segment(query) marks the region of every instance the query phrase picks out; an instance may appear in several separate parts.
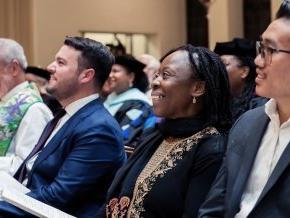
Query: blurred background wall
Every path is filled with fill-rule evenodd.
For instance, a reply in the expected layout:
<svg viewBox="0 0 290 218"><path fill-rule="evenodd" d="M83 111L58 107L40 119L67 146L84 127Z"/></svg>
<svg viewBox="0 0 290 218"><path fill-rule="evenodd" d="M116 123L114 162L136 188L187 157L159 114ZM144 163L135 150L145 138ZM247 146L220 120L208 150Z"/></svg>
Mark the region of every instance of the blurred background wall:
<svg viewBox="0 0 290 218"><path fill-rule="evenodd" d="M119 1L113 0L5 0L0 0L0 37L7 37L15 39L23 45L26 51L30 64L45 67L51 61L66 35L82 35L85 31L119 33L141 33L148 36L148 52L158 58L168 50L185 43L206 46L212 49L216 42L230 40L234 37L240 37L257 38L274 17L275 13L281 2L280 0L156 0L125 0Z"/></svg>

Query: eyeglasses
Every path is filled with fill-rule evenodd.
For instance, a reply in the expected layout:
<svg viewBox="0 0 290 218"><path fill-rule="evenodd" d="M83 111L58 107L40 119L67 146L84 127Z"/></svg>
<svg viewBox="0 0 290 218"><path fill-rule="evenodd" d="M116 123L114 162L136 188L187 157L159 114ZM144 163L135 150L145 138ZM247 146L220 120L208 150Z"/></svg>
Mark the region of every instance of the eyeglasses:
<svg viewBox="0 0 290 218"><path fill-rule="evenodd" d="M265 63L269 65L269 63L270 65L272 60L272 56L274 53L278 53L281 52L290 54L290 51L279 49L272 48L263 44L261 41L257 41L256 44L256 49L257 55L261 55L261 56L265 61Z"/></svg>

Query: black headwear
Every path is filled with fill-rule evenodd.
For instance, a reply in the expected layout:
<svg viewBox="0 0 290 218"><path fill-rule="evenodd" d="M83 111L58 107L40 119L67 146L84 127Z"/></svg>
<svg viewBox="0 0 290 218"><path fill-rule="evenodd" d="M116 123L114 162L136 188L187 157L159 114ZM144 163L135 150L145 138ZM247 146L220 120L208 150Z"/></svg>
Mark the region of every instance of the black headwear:
<svg viewBox="0 0 290 218"><path fill-rule="evenodd" d="M256 74L255 70L256 66L254 62L254 60L256 56L256 48L255 41L243 38L235 38L231 41L227 42L216 43L216 48L215 46L214 52L220 55L220 56L225 55L233 55L237 57L240 62L240 67L245 66L249 67L250 68L250 72L247 77L247 81L252 81L254 84L254 80L256 76Z"/></svg>
<svg viewBox="0 0 290 218"><path fill-rule="evenodd" d="M246 78L246 82L241 94L239 97L233 97L231 104L231 109L233 121L235 121L241 114L250 109L255 108L252 99L256 99L255 88L255 79L256 75L255 66L254 60L256 56L255 41L247 39L240 38L236 38L231 41L221 43L217 43L214 52L220 55L235 55L240 62L240 66L247 66L250 70L248 75ZM261 99L258 104L261 104L265 101Z"/></svg>
<svg viewBox="0 0 290 218"><path fill-rule="evenodd" d="M250 57L255 58L256 56L256 52L255 41L249 40L250 39L239 38L235 38L231 41L225 42L218 42L215 47L214 52L220 55L233 55L241 57Z"/></svg>
<svg viewBox="0 0 290 218"><path fill-rule="evenodd" d="M146 75L143 71L145 65L136 59L131 55L123 55L121 56L116 56L115 59L115 64L118 64L124 66L129 72L133 72L135 74L135 78L133 84L133 86L137 88L141 91L144 92L147 90L148 86L148 79Z"/></svg>
<svg viewBox="0 0 290 218"><path fill-rule="evenodd" d="M47 80L51 79L50 78L50 74L47 70L33 66L28 66L25 71L25 73L30 73L43 78Z"/></svg>

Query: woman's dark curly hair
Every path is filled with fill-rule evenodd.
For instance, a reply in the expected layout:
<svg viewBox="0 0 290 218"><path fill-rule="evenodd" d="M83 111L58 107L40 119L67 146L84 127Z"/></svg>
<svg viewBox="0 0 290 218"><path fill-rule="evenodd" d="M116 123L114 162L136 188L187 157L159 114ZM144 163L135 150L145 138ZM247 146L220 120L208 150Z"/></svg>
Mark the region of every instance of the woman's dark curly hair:
<svg viewBox="0 0 290 218"><path fill-rule="evenodd" d="M252 99L255 95L255 91L256 83L255 85L256 71L256 67L254 62L254 58L250 56L236 56L237 60L239 63L239 67L247 67L249 68L249 72L245 80L245 84L241 94L242 95L236 98L233 98L233 103L234 105L232 105L234 109L232 111L233 120L236 120L241 114L250 109L250 104ZM237 104L238 107L233 106Z"/></svg>
<svg viewBox="0 0 290 218"><path fill-rule="evenodd" d="M176 51L186 51L188 55L188 59L193 73L193 77L205 82L205 93L203 97L203 112L205 116L208 125L212 125L221 130L228 130L231 126L230 98L229 80L226 69L219 56L213 52L203 47L195 47L189 44L182 46L177 48L170 51L161 58L161 61L166 57Z"/></svg>

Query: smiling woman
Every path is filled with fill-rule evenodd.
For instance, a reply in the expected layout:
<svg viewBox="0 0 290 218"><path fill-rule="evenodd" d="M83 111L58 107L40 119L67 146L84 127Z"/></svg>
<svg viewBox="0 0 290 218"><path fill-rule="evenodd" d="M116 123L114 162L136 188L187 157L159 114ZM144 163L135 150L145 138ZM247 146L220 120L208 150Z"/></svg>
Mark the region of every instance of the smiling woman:
<svg viewBox="0 0 290 218"><path fill-rule="evenodd" d="M129 149L127 153L132 153L132 150L139 145L139 140L143 137L143 133L155 125L155 117L153 114L151 103L145 93L148 87L148 78L142 69L146 66L130 55L123 55L121 56L116 56L115 61L108 79L107 84L112 93L107 98L104 104L108 110L116 119L120 125L123 131L123 137L124 145Z"/></svg>
<svg viewBox="0 0 290 218"><path fill-rule="evenodd" d="M152 86L152 94L155 114L159 116L172 119L186 117L190 117L196 114L200 113L202 100L200 98L205 92L205 82L200 80L196 78L195 74L193 74L191 68L189 64L180 65L180 63L186 63L188 58L187 52L180 50L168 55L168 56L163 59L159 73L155 75Z"/></svg>
<svg viewBox="0 0 290 218"><path fill-rule="evenodd" d="M221 58L226 67L228 73L232 97L231 106L231 111L233 120L239 119L240 115L249 110L255 108L262 105L266 103L268 99L260 97L256 95L255 90L256 67L254 61L256 56L255 41L243 38L234 38L232 41L226 42L217 43L214 52L220 55Z"/></svg>
<svg viewBox="0 0 290 218"><path fill-rule="evenodd" d="M146 137L124 167L119 170L108 192L106 210L107 217L119 217L123 216L130 217L196 217L198 209L203 201L218 170L221 163L224 151L224 133L230 127L229 96L229 87L227 73L221 61L217 55L204 48L186 45L171 51L162 58L160 70L153 79L152 90L153 109L156 115L164 118L156 127L156 131Z"/></svg>

